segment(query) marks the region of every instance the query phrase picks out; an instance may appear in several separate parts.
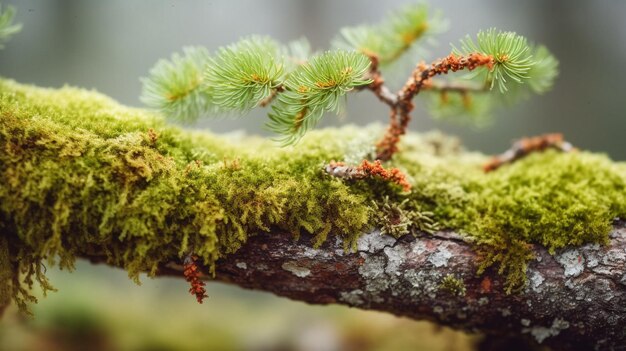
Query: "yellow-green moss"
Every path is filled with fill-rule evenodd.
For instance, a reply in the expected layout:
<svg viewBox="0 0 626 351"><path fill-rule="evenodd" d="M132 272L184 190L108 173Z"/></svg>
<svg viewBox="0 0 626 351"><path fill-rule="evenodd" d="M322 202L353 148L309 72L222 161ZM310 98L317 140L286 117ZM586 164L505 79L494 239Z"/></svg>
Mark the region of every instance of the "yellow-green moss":
<svg viewBox="0 0 626 351"><path fill-rule="evenodd" d="M482 155L463 152L457 143L438 136L408 135L393 165L407 171L413 185L412 193L400 195L398 187L379 181L346 182L326 175L321 167L330 160L357 159L368 152L381 129L348 127L310 132L296 147L280 148L270 141L254 137L230 137L181 130L146 111L124 107L97 93L71 88L45 90L0 79L0 230L7 243L0 242L0 256L8 251L8 260L0 259L2 278L10 272L12 277L0 292L0 301L6 299L7 290L19 302L26 297L19 291L34 277L47 286L41 267L44 261L70 269L76 256L104 252L109 263L124 267L134 279L142 270L153 273L159 264L195 252L211 269L218 258L235 251L251 236L278 229L296 236L306 232L315 235L313 244L321 243L330 235L339 235L350 248L361 233L376 222L375 210L387 206L405 213L428 214L428 219L476 238L477 247L484 253L483 268L495 264L509 277L509 287L519 286L525 279L525 264L532 255L528 243L543 244L552 251L567 245L606 241L612 218L626 214L626 165L611 162L605 156L586 153L562 154L551 152L533 156L491 174L481 173ZM18 285L16 278L20 272L25 273Z"/></svg>
<svg viewBox="0 0 626 351"><path fill-rule="evenodd" d="M387 195L372 201L373 213L373 222L376 227L380 228L381 234L388 235L398 238L407 234L415 234L418 230L419 232L434 233L438 228L438 223L434 222L432 212L425 211L421 211L419 202L411 202L409 198L399 199L392 199Z"/></svg>
<svg viewBox="0 0 626 351"><path fill-rule="evenodd" d="M442 280L439 286L440 290L456 296L465 296L466 292L466 287L463 281L451 274L447 274Z"/></svg>

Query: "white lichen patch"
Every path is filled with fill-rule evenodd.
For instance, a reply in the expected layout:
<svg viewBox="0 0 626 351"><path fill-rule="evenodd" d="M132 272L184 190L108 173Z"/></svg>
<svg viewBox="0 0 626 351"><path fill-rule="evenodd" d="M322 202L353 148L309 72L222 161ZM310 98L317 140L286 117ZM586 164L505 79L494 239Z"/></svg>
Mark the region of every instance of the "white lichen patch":
<svg viewBox="0 0 626 351"><path fill-rule="evenodd" d="M587 263L587 267L592 268L598 266L599 262L599 261L598 257L594 255L595 256L588 256Z"/></svg>
<svg viewBox="0 0 626 351"><path fill-rule="evenodd" d="M531 328L526 328L521 331L524 333L529 333L535 338L538 343L542 343L546 339L553 336L557 336L561 331L566 329L570 326L569 322L559 318L555 318L551 326L551 327L536 326Z"/></svg>
<svg viewBox="0 0 626 351"><path fill-rule="evenodd" d="M433 308L433 312L436 314L443 314L444 310L442 306L436 306Z"/></svg>
<svg viewBox="0 0 626 351"><path fill-rule="evenodd" d="M564 269L564 273L566 277L575 277L581 274L585 267L585 260L578 250L575 249L571 250L567 250L562 253L556 257L556 260L562 265Z"/></svg>
<svg viewBox="0 0 626 351"><path fill-rule="evenodd" d="M360 289L356 289L349 292L341 292L340 295L340 300L348 304L353 306L362 305L364 302L362 297L364 292Z"/></svg>
<svg viewBox="0 0 626 351"><path fill-rule="evenodd" d="M237 262L236 265L236 267L241 269L246 270L247 268L247 264L244 262Z"/></svg>
<svg viewBox="0 0 626 351"><path fill-rule="evenodd" d="M321 253L321 250L316 249L309 247L304 247L304 249L302 253L303 256L307 258L314 258L319 254Z"/></svg>
<svg viewBox="0 0 626 351"><path fill-rule="evenodd" d="M303 252L302 255L307 258L326 257L330 256L329 255L326 251L318 249L315 249L311 247L305 247Z"/></svg>
<svg viewBox="0 0 626 351"><path fill-rule="evenodd" d="M387 265L384 271L388 274L391 274L399 276L401 273L399 269L400 265L405 261L407 255L408 249L402 246L399 246L394 248L390 247L385 247L384 252L387 257Z"/></svg>
<svg viewBox="0 0 626 351"><path fill-rule="evenodd" d="M626 261L626 252L620 249L611 249L605 253L602 259L603 264L608 265L620 265L625 263Z"/></svg>
<svg viewBox="0 0 626 351"><path fill-rule="evenodd" d="M343 240L340 236L336 236L335 238L335 242L334 246L337 248L334 250L334 254L337 256L344 256L345 253L346 255L346 250L341 248L342 246L343 248Z"/></svg>
<svg viewBox="0 0 626 351"><path fill-rule="evenodd" d="M537 271L532 271L530 275L529 276L530 286L533 291L539 293L543 290L542 283L543 283L545 279L542 274Z"/></svg>
<svg viewBox="0 0 626 351"><path fill-rule="evenodd" d="M576 283L571 280L572 279L567 279L565 282L565 286L570 289L575 290L577 287Z"/></svg>
<svg viewBox="0 0 626 351"><path fill-rule="evenodd" d="M412 246L411 252L419 256L420 255L427 251L427 249L426 245L423 241L417 240L416 240Z"/></svg>
<svg viewBox="0 0 626 351"><path fill-rule="evenodd" d="M438 268L447 266L449 260L452 256L452 254L447 248L447 244L443 244L437 248L437 251L429 256L428 261L436 267Z"/></svg>
<svg viewBox="0 0 626 351"><path fill-rule="evenodd" d="M394 245L396 241L393 237L386 235L381 234L380 230L375 230L371 232L363 235L357 240L357 249L358 251L374 253L379 251L385 248L385 247Z"/></svg>
<svg viewBox="0 0 626 351"><path fill-rule="evenodd" d="M600 255L599 253L600 245L596 243L592 244L588 244L584 246L583 246L582 250L585 257L587 268L592 268L597 267L600 261Z"/></svg>
<svg viewBox="0 0 626 351"><path fill-rule="evenodd" d="M311 273L310 269L298 265L297 262L293 261L289 261L284 263L283 263L281 267L285 270L290 272L296 276L302 278L309 276Z"/></svg>
<svg viewBox="0 0 626 351"><path fill-rule="evenodd" d="M511 315L512 314L510 310L511 309L506 308L502 308L501 311L502 318L503 317L507 317Z"/></svg>
<svg viewBox="0 0 626 351"><path fill-rule="evenodd" d="M595 285L595 288L597 292L598 290L600 296L603 300L607 302L611 300L615 297L615 294L612 288L612 283L607 279L598 279Z"/></svg>
<svg viewBox="0 0 626 351"><path fill-rule="evenodd" d="M371 296L372 301L377 302L383 302L382 293L388 289L390 281L389 277L385 272L385 267L386 265L385 258L381 256L371 256L361 252L361 257L365 258L363 265L360 266L358 270L360 275L363 277L366 284L366 290Z"/></svg>
<svg viewBox="0 0 626 351"><path fill-rule="evenodd" d="M523 326L527 327L530 326L531 321L528 319L521 319L520 322Z"/></svg>
<svg viewBox="0 0 626 351"><path fill-rule="evenodd" d="M481 297L478 301L478 304L481 306L487 305L489 302L489 298L485 297Z"/></svg>
<svg viewBox="0 0 626 351"><path fill-rule="evenodd" d="M441 279L441 274L434 272L429 273L421 270L410 269L404 272L404 278L414 289L410 291L411 296L416 297L422 294L426 295L430 298L435 298L439 289L439 283Z"/></svg>
<svg viewBox="0 0 626 351"><path fill-rule="evenodd" d="M366 255L365 253L360 255L365 259L363 264L359 268L358 270L362 277L368 280L379 278L385 274L385 261L383 257Z"/></svg>

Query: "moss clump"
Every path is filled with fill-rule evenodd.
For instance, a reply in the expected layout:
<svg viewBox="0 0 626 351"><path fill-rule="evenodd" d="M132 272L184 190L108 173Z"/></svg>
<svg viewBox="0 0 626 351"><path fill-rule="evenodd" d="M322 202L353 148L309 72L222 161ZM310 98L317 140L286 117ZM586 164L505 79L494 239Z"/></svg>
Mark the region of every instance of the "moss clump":
<svg viewBox="0 0 626 351"><path fill-rule="evenodd" d="M543 245L552 253L563 247L581 245L585 243L607 243L613 219L626 214L626 164L613 162L603 155L581 152L567 154L551 151L532 155L514 164L487 174L478 169L476 163L484 160L482 156L474 154L444 154L438 157L418 156L425 148L412 142L398 159L414 176L414 191L411 196L422 208L435 214L434 218L444 226L459 230L472 237L482 258L479 273L496 264L499 273L506 275L507 293L524 286L527 261L533 258L532 244Z"/></svg>
<svg viewBox="0 0 626 351"><path fill-rule="evenodd" d="M463 281L451 274L447 274L442 280L439 286L440 290L448 293L455 296L465 296L466 292L466 287Z"/></svg>
<svg viewBox="0 0 626 351"><path fill-rule="evenodd" d="M481 173L482 155L463 152L457 144L441 137L409 135L392 166L406 170L414 187L410 194L398 194L398 188L380 181L345 182L323 173L322 166L331 160L345 160L366 154L380 132L377 128L342 128L311 132L296 147L278 148L270 141L253 137L237 138L185 131L165 123L161 117L141 110L124 107L99 94L71 88L48 90L0 80L0 231L5 241L0 241L0 274L3 278L0 302L10 297L21 302L27 297L22 289L36 278L47 287L41 268L44 260L71 269L75 256L105 253L108 263L124 267L134 279L142 271L155 272L160 263L175 260L192 251L212 270L217 259L237 250L249 236L280 229L296 237L302 233L314 234L314 245L322 243L331 234L342 238L349 249L361 233L380 220L380 213L425 214L422 230L431 220L474 237L478 248L484 253L483 268L496 264L508 278L509 290L524 283L525 264L532 255L529 244L542 244L552 251L565 246L593 242L606 242L612 218L626 214L626 165L611 162L605 156L586 153L562 154L550 152L533 156L491 174ZM404 233L403 228L390 230L397 235Z"/></svg>
<svg viewBox="0 0 626 351"><path fill-rule="evenodd" d="M383 196L382 198L372 201L374 225L379 228L382 234L389 235L398 238L407 234L415 234L418 232L434 233L438 228L438 224L432 219L433 213L431 212L418 210L420 203L411 203L409 198L392 200L387 196Z"/></svg>

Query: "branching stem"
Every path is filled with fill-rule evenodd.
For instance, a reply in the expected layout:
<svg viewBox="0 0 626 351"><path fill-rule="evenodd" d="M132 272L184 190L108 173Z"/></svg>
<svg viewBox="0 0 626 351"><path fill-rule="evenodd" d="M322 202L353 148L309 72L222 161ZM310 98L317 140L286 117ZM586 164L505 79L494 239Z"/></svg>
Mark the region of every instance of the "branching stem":
<svg viewBox="0 0 626 351"><path fill-rule="evenodd" d="M494 157L482 167L485 172L490 172L495 170L506 164L512 163L535 152L540 152L550 148L565 152L571 152L577 149L570 143L564 140L563 135L559 133L554 133L533 137L523 138L513 143L512 147L508 150L501 154Z"/></svg>
<svg viewBox="0 0 626 351"><path fill-rule="evenodd" d="M445 91L455 91L461 93L466 93L470 91L484 91L486 86L462 85L454 83L436 82L432 80L433 77L461 70L472 70L483 65L492 70L495 61L492 56L475 52L462 56L451 54L428 65L422 62L418 64L405 84L396 94L392 93L384 84L384 80L379 69L379 59L374 55L369 55L371 62L369 77L373 81L367 87L383 102L391 108L389 125L384 136L377 144L377 154L376 159L383 161L389 160L397 150L397 145L401 136L405 134L410 120L410 114L414 107L412 100L422 89Z"/></svg>

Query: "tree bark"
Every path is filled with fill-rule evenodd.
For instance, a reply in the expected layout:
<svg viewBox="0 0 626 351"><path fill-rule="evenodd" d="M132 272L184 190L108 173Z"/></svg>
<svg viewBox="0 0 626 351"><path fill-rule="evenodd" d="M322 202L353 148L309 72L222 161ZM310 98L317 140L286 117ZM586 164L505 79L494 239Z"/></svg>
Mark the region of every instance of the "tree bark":
<svg viewBox="0 0 626 351"><path fill-rule="evenodd" d="M536 259L530 263L527 271L529 283L522 292L507 295L503 291L503 280L494 270L477 277L477 255L459 234L448 232L439 232L433 235L407 236L397 239L374 232L361 236L356 253L344 251L342 242L330 240L318 249L312 249L308 237L295 241L285 233L269 233L252 237L239 251L219 261L215 279L250 289L267 291L296 300L314 304L342 304L364 309L383 311L414 319L428 320L467 331L498 335L521 335L557 350L626 350L626 222L615 220L609 246L601 246L596 244L563 250L552 256L543 247L536 247ZM463 281L466 292L450 290L442 287L442 282L448 274ZM182 265L170 262L160 270L159 274L182 276ZM99 261L98 257L91 257L91 261Z"/></svg>

